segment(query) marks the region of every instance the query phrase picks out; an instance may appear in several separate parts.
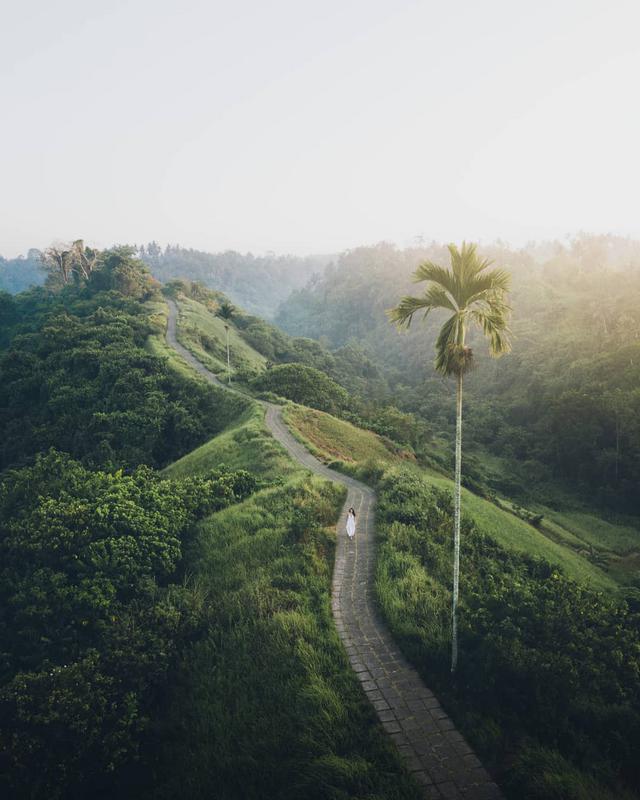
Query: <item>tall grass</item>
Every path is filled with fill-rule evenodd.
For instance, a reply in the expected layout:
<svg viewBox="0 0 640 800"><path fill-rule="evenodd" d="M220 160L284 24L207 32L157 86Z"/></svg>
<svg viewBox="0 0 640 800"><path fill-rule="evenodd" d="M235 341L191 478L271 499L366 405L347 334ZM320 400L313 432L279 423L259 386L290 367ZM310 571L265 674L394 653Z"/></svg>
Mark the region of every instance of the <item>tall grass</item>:
<svg viewBox="0 0 640 800"><path fill-rule="evenodd" d="M384 462L397 462L401 461L400 448L389 441L370 431L364 430L324 412L291 403L284 409L284 416L292 431L297 438L319 457L327 461L337 460L347 463L356 463L374 460Z"/></svg>
<svg viewBox="0 0 640 800"><path fill-rule="evenodd" d="M226 375L227 368L226 357L226 333L223 320L210 311L202 304L189 298L180 297L178 301L179 315L177 330L178 341L207 367L220 376ZM265 368L266 358L251 347L242 337L231 321L229 325L229 339L231 358L231 371L234 375L240 370L259 372Z"/></svg>
<svg viewBox="0 0 640 800"><path fill-rule="evenodd" d="M167 467L164 472L168 477L178 477L205 472L222 464L231 469L245 469L260 477L287 476L297 469L279 443L275 441L268 431L264 421L264 409L252 401L247 411L233 422L221 433L203 445Z"/></svg>
<svg viewBox="0 0 640 800"><path fill-rule="evenodd" d="M164 800L181 798L260 799L336 798L401 799L420 796L401 765L394 749L379 726L341 647L330 613L330 584L335 538L332 527L343 499L342 489L306 476L296 476L285 484L259 492L248 501L214 515L201 524L188 557L189 569L208 590L209 620L206 633L184 657L171 690L160 739L164 742L156 771L152 796Z"/></svg>
<svg viewBox="0 0 640 800"><path fill-rule="evenodd" d="M455 677L449 672L452 557L452 513L450 493L435 490L416 469L391 467L378 477L378 549L376 588L381 610L399 644L448 708L451 716L485 760L498 774L510 797L543 800L609 800L636 797L631 790L638 782L637 748L640 743L639 614L609 593L595 592L568 578L538 555L522 554L504 547L478 520L463 519L460 633L461 660Z"/></svg>

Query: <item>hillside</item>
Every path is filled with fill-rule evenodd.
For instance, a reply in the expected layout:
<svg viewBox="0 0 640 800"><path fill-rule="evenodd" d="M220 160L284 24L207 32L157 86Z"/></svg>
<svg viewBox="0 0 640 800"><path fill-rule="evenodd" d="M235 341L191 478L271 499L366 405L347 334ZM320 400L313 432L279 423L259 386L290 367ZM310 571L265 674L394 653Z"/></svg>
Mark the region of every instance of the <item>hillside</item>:
<svg viewBox="0 0 640 800"><path fill-rule="evenodd" d="M401 465L412 470L427 485L453 494L453 480L432 469L421 469L410 459L402 458L402 454L391 448L372 432L360 430L351 425L314 410L294 407L287 410L286 417L292 428L318 455L328 461L341 461L344 469L356 474L385 467ZM535 527L508 511L508 501L501 507L463 488L463 507L469 518L474 520L480 528L507 549L534 557L541 557L550 563L559 565L569 576L598 590L616 592L619 588L617 582L584 554L580 554L573 542L557 541L540 528Z"/></svg>
<svg viewBox="0 0 640 800"><path fill-rule="evenodd" d="M298 437L335 466L375 484L378 491L378 521L377 597L383 614L407 656L436 690L456 723L495 771L509 797L632 798L629 788L636 785L634 745L629 742L612 758L622 782L613 787L609 770L600 760L617 739L621 719L614 711L608 719L601 711L602 691L626 708L627 697L640 689L612 647L635 647L640 635L640 617L617 599L620 593L613 567L605 571L592 562L583 544L586 531L602 533L595 518L582 517L582 529L569 540L570 515L555 517L554 525L566 532L566 537L552 536L548 528L520 519L521 510L504 499L497 504L463 490L462 591L463 662L458 679L451 681L449 667L452 495L452 481L431 469L421 469L387 448L380 438L316 411L291 406L286 416ZM627 530L608 531L609 546L628 544ZM581 666L573 682L574 659ZM514 708L527 708L527 714L514 713ZM578 707L584 716L574 717ZM639 740L634 728L631 740Z"/></svg>
<svg viewBox="0 0 640 800"><path fill-rule="evenodd" d="M292 404L285 408L285 417L298 439L331 465L375 483L380 493L380 552L377 569L377 588L380 607L406 653L431 683L435 682L455 721L501 777L510 797L520 796L523 787L542 798L553 797L553 786L560 782L576 797L631 797L625 786L633 785L633 745L629 744L614 759L620 783L611 789L611 775L593 763L593 747L607 750L617 731L617 717L605 720L598 716L602 674L616 675L605 691L613 691L622 703L626 692L639 689L609 648L615 636L633 648L640 632L637 615L617 599L620 590L612 574L601 569L581 545L591 518L583 517L581 535L569 532L570 516L532 524L523 517L535 515L504 498L491 502L471 492L464 491L463 584L462 632L464 648L476 654L463 662L463 681L452 687L446 677L452 483L449 478L431 468L420 468L411 454L375 434L319 411ZM512 718L511 686L518 685L528 704L545 683L553 700L544 701L545 714L530 714L530 719ZM561 643L576 651L586 672L571 691L566 688L567 670L572 668L558 649ZM625 530L604 526L612 546L628 543ZM583 741L578 747L554 741L550 719L556 727L566 729L567 742ZM520 739L525 734L535 739L516 748L517 756L513 761L513 735ZM585 705L586 718L577 724L572 709L576 703ZM508 622L508 639L491 633ZM490 681L495 670L501 671L503 683L497 686ZM517 658L518 647L530 653L523 663ZM539 764L546 764L544 780L536 776ZM486 626L484 636L478 640L473 628ZM540 659L551 659L546 670L536 665ZM468 668L480 664L482 679ZM527 629L531 624L537 632L531 639Z"/></svg>
<svg viewBox="0 0 640 800"><path fill-rule="evenodd" d="M3 437L0 506L1 578L0 765L14 764L1 772L0 788L20 799L77 795L165 798L220 796L398 798L420 797L417 783L476 787L480 773L489 793L500 794L480 766L462 769L476 750L508 796L555 800L559 784L570 798L636 798L640 631L634 526L573 505L488 491L485 471L501 475L504 459L469 455L463 501L460 670L453 680L449 671L452 496L446 441L413 415L363 397L361 388L379 385L380 373L364 364L353 382L344 378L358 349L331 351L316 341L289 336L239 308L231 321L233 392L207 381L165 341L169 295L178 302L177 341L224 377L219 352L227 337L217 311L225 296L187 282L173 282L162 290L126 249L100 253L96 272L84 281L32 290L4 301L0 362ZM346 497L359 510L356 542L336 537L336 522Z"/></svg>
<svg viewBox="0 0 640 800"><path fill-rule="evenodd" d="M502 461L496 474L484 473L495 490L545 502L559 489L611 513L639 513L637 486L640 481L640 393L640 317L635 299L640 291L640 243L618 238L581 236L571 242L514 251L505 246L485 246L481 252L512 273L513 353L499 360L489 360L478 331L470 338L478 368L465 380L465 445L467 452L489 453ZM282 305L276 320L288 333L328 339L335 348L357 340L393 388L393 404L422 418L436 434L451 437L454 393L433 370L433 345L442 320L435 314L424 323L417 317L407 334L398 334L384 312L395 305L403 294L417 294L421 288L412 283L411 273L425 258L446 265L449 256L441 245L399 250L390 245L356 249L343 255L312 285L295 293Z"/></svg>

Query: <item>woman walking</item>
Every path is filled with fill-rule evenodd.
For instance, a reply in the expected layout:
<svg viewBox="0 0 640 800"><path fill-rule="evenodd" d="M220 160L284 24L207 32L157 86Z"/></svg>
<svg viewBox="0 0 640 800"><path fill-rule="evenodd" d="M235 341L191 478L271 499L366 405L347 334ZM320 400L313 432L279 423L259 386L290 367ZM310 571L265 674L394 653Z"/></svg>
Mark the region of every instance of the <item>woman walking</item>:
<svg viewBox="0 0 640 800"><path fill-rule="evenodd" d="M347 533L350 539L353 539L355 535L356 525L356 514L354 508L350 507L348 512L347 519L346 527Z"/></svg>

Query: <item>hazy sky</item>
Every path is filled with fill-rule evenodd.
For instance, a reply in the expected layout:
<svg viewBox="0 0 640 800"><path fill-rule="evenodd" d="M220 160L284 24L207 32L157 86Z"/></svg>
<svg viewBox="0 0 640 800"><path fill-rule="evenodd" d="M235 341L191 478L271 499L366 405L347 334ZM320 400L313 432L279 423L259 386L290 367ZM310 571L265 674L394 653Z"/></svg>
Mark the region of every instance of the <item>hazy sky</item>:
<svg viewBox="0 0 640 800"><path fill-rule="evenodd" d="M514 244L584 230L640 235L640 101L640 4L635 0L467 0L463 2L416 0L24 0L3 3L0 15L0 253L8 257L59 239L82 238L99 246L157 240L212 250L328 252L385 239L406 245L416 236L446 240L502 238Z"/></svg>

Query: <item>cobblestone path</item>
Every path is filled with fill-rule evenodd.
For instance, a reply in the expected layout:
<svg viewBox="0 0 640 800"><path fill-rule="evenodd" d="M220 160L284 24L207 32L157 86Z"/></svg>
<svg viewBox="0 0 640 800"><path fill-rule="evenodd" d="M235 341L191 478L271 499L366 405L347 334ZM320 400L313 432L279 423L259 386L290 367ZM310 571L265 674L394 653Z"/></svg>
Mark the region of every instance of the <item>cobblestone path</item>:
<svg viewBox="0 0 640 800"><path fill-rule="evenodd" d="M266 423L274 438L281 443L293 458L320 477L345 485L348 493L337 527L337 545L332 590L332 609L337 628L353 668L385 729L395 743L417 781L422 785L425 798L452 800L502 800L503 796L463 737L456 729L434 695L424 684L417 672L403 657L379 616L374 599L374 562L375 536L374 525L375 493L367 486L324 465L295 439L284 422L279 405L263 403L266 408ZM220 386L227 388L176 340L177 307L170 299L167 342L206 379ZM346 512L351 505L357 512L357 530L353 541L346 536Z"/></svg>

